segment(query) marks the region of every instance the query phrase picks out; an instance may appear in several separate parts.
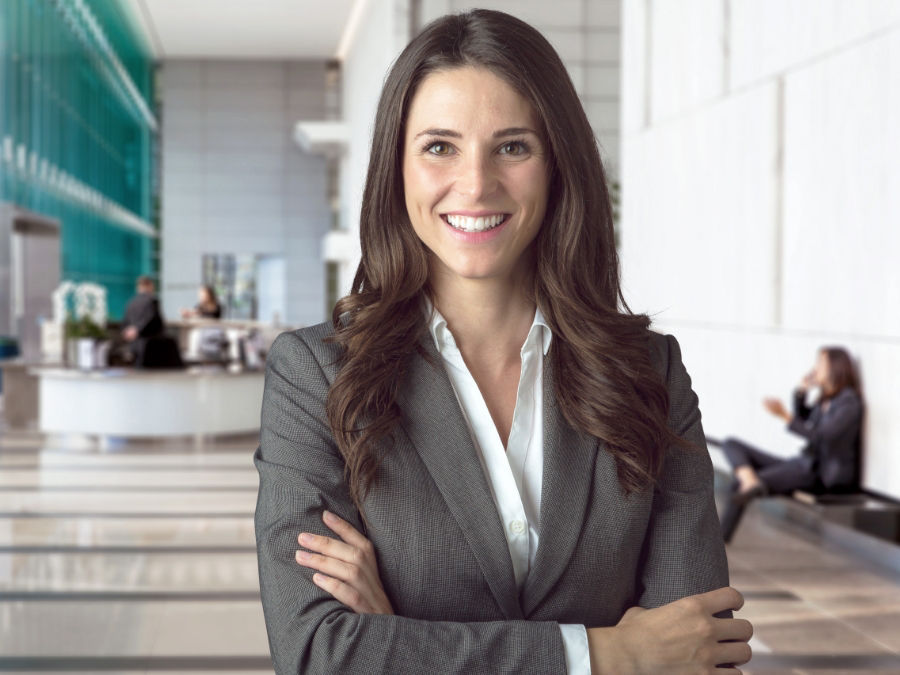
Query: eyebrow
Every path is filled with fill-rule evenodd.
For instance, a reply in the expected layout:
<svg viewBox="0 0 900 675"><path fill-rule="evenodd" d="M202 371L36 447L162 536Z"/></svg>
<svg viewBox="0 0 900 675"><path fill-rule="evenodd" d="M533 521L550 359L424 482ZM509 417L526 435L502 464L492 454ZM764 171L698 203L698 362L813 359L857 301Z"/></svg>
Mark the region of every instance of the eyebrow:
<svg viewBox="0 0 900 675"><path fill-rule="evenodd" d="M450 129L432 128L419 132L414 139L424 136L441 136L457 138L462 138L462 134L456 131ZM498 138L529 133L538 136L534 130L524 127L511 127L494 132L493 138Z"/></svg>

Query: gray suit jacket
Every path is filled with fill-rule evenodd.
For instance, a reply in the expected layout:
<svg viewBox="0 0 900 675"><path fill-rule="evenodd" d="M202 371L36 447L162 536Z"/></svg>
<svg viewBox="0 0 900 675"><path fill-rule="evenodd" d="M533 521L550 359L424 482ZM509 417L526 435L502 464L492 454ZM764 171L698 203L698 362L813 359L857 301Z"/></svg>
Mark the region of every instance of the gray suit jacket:
<svg viewBox="0 0 900 675"><path fill-rule="evenodd" d="M366 534L377 550L381 578L396 615L356 615L311 582L312 571L294 562L301 530L334 536L321 522L321 512L328 508L363 530L343 479L344 464L326 422L325 398L336 373L336 347L321 341L332 329L326 323L279 336L268 357L259 449L253 457L261 479L255 520L261 593L272 658L277 673L566 673L559 622L591 626L615 625L629 606L655 607L692 594L728 585L727 563L713 498L713 478L696 401L674 337L648 333L653 360L669 388L672 428L701 448L695 452L670 449L658 487L626 498L619 487L615 463L601 442L568 426L556 405L549 358L544 361L544 412L545 445L539 549L521 594L517 590L502 524L454 392L429 335L422 341L437 367L416 354L401 393L402 420L363 506L370 525Z"/></svg>

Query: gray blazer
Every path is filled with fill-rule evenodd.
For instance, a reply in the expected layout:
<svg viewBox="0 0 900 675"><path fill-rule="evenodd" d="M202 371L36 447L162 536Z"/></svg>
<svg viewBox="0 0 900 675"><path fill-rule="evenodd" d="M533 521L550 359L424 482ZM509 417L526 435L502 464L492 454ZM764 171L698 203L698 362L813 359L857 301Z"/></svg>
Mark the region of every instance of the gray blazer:
<svg viewBox="0 0 900 675"><path fill-rule="evenodd" d="M277 673L566 673L560 623L614 626L630 606L656 607L685 596L729 585L726 558L713 498L713 476L697 403L675 337L648 333L653 360L667 384L671 402L670 424L680 435L701 447L699 451L670 450L657 488L625 498L618 484L615 463L600 441L568 426L556 404L549 358L544 361L544 412L545 445L539 549L520 595L517 591L503 527L450 382L442 367L415 355L401 390L402 419L363 507L370 525L365 532L343 478L344 465L326 420L325 399L336 372L336 347L321 341L332 329L325 323L279 336L268 357L259 446L253 459L261 477L255 519L261 594L272 658ZM302 530L333 536L320 520L326 507L364 531L377 550L380 575L396 615L355 614L312 583L312 571L296 564L297 536ZM422 346L441 364L430 335L425 335Z"/></svg>

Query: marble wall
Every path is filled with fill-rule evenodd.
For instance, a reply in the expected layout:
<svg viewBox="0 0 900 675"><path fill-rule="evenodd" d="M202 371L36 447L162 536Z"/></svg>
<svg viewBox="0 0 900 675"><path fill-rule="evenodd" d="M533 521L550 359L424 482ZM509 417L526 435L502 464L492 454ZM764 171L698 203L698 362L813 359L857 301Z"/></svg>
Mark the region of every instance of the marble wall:
<svg viewBox="0 0 900 675"><path fill-rule="evenodd" d="M819 345L844 344L860 361L867 401L864 486L900 499L900 390L895 383L900 363L900 267L900 155L900 4L888 1L744 0L629 0L622 5L622 260L626 296L634 310L652 314L659 330L677 335L701 402L708 436L736 435L786 456L802 445L760 406L763 395L787 395L811 364Z"/></svg>
<svg viewBox="0 0 900 675"><path fill-rule="evenodd" d="M175 318L180 307L193 306L202 277L201 262L203 253L281 256L285 261L285 312L279 319L294 324L315 324L325 319L325 269L321 254L321 239L330 226L325 159L301 151L291 137L294 124L298 119L324 119L326 96L325 62L312 62L171 60L163 64L160 79L162 106L162 205L161 296L166 316Z"/></svg>

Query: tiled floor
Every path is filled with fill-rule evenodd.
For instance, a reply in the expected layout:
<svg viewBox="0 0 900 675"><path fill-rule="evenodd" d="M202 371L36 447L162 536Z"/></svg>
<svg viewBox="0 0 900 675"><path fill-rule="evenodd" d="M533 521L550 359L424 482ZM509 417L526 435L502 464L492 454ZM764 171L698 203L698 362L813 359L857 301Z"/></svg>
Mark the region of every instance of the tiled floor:
<svg viewBox="0 0 900 675"><path fill-rule="evenodd" d="M128 673L272 672L259 597L252 518L256 497L256 473L251 461L254 437L208 442L198 448L190 442L78 444L0 432L0 672L105 672ZM900 673L900 580L845 553L821 547L807 531L766 518L752 505L729 551L733 583L748 599L740 615L752 620L756 629L754 660L744 673Z"/></svg>

